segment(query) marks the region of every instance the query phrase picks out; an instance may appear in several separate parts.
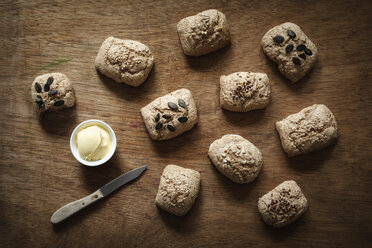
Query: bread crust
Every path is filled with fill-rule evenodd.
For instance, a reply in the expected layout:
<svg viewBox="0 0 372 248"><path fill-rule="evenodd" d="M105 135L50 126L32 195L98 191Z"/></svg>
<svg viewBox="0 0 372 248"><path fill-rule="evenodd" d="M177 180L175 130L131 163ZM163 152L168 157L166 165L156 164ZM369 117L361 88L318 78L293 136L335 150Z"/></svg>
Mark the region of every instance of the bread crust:
<svg viewBox="0 0 372 248"><path fill-rule="evenodd" d="M197 14L193 16L186 17L179 21L177 25L177 29L179 36L181 45L185 54L189 56L199 56L204 55L217 50L229 44L230 42L230 34L229 27L225 15L221 12L215 9L210 9Z"/></svg>
<svg viewBox="0 0 372 248"><path fill-rule="evenodd" d="M165 140L173 138L191 129L198 121L197 109L191 93L188 89L183 88L172 92L156 99L141 109L141 114L146 127L151 138L155 140ZM169 104L174 104L174 109L171 108ZM184 102L185 106L182 106ZM160 124L162 128L159 128Z"/></svg>
<svg viewBox="0 0 372 248"><path fill-rule="evenodd" d="M39 118L42 118L44 113L47 111L58 111L64 109L73 107L75 104L75 95L73 87L71 82L66 75L57 72L53 72L37 76L34 80L31 85L31 95L33 106Z"/></svg>
<svg viewBox="0 0 372 248"><path fill-rule="evenodd" d="M307 200L302 192L300 188L295 181L291 180L289 181L285 181L277 186L271 191L267 193L258 200L258 210L263 220L269 225L276 227L282 227L288 225L296 220L305 213L308 208Z"/></svg>
<svg viewBox="0 0 372 248"><path fill-rule="evenodd" d="M239 135L231 134L223 136L212 143L209 148L208 155L214 166L224 175L234 182L241 184L248 183L254 180L262 169L263 163L262 155L258 148L246 139Z"/></svg>
<svg viewBox="0 0 372 248"><path fill-rule="evenodd" d="M288 78L293 83L297 82L307 74L315 65L318 57L318 51L315 45L306 35L299 26L293 23L287 22L271 28L263 37L261 41L261 45L265 54L276 63L281 74ZM282 42L276 43L273 38L277 36L280 36L284 38ZM304 45L309 50L301 49L297 50L298 45ZM288 30L293 31L296 37L293 38L288 34ZM292 45L293 47L289 53L286 49L288 45ZM293 60L295 58L301 65L296 65Z"/></svg>
<svg viewBox="0 0 372 248"><path fill-rule="evenodd" d="M132 40L123 40L113 37L109 37L103 42L101 47L95 60L95 67L104 75L120 83L124 82L129 85L137 87L143 83L147 78L153 66L154 58L149 48L140 42Z"/></svg>
<svg viewBox="0 0 372 248"><path fill-rule="evenodd" d="M175 165L170 164L166 166L161 176L160 182L157 195L155 201L157 206L162 209L178 216L183 216L190 210L198 196L200 185L200 173L194 170L185 168Z"/></svg>
<svg viewBox="0 0 372 248"><path fill-rule="evenodd" d="M220 103L221 107L227 110L237 112L247 112L253 110L260 109L264 109L268 105L270 98L271 91L270 86L269 80L267 74L263 73L245 72L236 72L226 76L222 75L220 78Z"/></svg>
<svg viewBox="0 0 372 248"><path fill-rule="evenodd" d="M332 112L323 104L315 104L303 109L299 112L288 116L282 120L275 123L275 125L280 137L282 146L287 155L290 157L311 152L325 147L335 142L338 136L338 128L336 120Z"/></svg>

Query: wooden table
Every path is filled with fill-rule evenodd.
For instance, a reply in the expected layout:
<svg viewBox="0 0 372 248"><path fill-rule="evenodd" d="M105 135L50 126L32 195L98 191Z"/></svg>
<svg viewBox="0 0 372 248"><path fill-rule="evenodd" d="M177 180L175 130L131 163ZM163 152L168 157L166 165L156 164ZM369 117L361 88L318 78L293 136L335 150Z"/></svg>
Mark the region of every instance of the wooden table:
<svg viewBox="0 0 372 248"><path fill-rule="evenodd" d="M371 85L372 57L372 1L218 1L204 0L193 3L186 1L60 1L7 1L0 4L0 71L1 75L0 108L1 112L0 131L0 247L280 247L365 247L372 242L372 155L372 89ZM340 137L335 145L311 154L288 159L282 149L273 123L314 103L324 103L331 109L338 121ZM297 22L319 49L319 62L311 73L297 84L293 85L278 72L274 63L265 58L259 42L268 29L285 21ZM138 40L149 46L155 57L155 65L148 79L141 87L135 88L120 84L98 74L94 67L94 59L103 40L109 36ZM191 89L200 113L200 124L195 128L171 141L155 142L150 139L140 116L139 109L157 97L183 87ZM218 172L208 161L207 152L211 142L227 133L239 134L247 138L262 151L264 159L264 167L256 181L246 185L235 184ZM175 26L181 18L215 7L225 13L231 27L232 45L221 50L202 57L185 57L182 51ZM245 113L234 113L221 110L219 103L219 76L238 71L267 72L272 86L272 99L267 109ZM176 217L156 208L154 201L162 169L170 163L199 170L203 179L199 197L191 210L185 217ZM94 118L100 119L110 124L119 139L115 156L106 164L97 168L89 168L78 163L71 154L69 147L70 134L76 125L85 120ZM297 222L282 229L271 229L261 220L257 210L257 199L283 181L294 179L301 187L309 202L309 211ZM37 120L30 103L30 86L35 76L50 72L63 72L73 81L78 103L75 108L59 113L48 114L41 122ZM118 175L147 163L148 169L141 178L81 212L60 225L53 226L50 222L51 214L62 205L87 195Z"/></svg>

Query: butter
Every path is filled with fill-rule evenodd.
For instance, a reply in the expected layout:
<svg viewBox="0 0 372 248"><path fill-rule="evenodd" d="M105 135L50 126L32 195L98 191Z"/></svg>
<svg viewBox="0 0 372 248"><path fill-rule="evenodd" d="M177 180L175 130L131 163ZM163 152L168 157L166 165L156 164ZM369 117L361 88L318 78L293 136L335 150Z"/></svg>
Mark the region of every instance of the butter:
<svg viewBox="0 0 372 248"><path fill-rule="evenodd" d="M109 152L111 148L112 142L111 136L106 129L99 125L93 125L85 128L79 131L77 135L77 139L76 143L80 157L85 160L90 161L96 161L101 159L105 157Z"/></svg>

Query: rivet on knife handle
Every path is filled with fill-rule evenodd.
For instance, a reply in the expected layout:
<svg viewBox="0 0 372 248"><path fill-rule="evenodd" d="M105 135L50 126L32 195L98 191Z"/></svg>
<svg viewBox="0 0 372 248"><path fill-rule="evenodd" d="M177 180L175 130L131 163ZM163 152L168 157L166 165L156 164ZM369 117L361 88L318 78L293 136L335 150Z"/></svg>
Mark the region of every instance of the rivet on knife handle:
<svg viewBox="0 0 372 248"><path fill-rule="evenodd" d="M77 212L102 198L103 198L103 196L100 190L97 190L97 191L85 197L65 205L59 209L53 214L51 218L51 223L56 224L64 220Z"/></svg>

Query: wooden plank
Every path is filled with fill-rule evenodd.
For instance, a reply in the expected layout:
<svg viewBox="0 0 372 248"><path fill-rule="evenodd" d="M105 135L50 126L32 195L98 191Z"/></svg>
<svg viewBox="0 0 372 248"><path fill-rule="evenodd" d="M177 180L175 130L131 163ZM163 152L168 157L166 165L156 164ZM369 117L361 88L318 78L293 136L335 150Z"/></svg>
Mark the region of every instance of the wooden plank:
<svg viewBox="0 0 372 248"><path fill-rule="evenodd" d="M317 247L364 247L371 243L372 222L371 207L372 202L371 187L372 99L371 95L372 3L368 1L196 1L83 1L77 2L57 0L52 2L40 1L8 1L0 4L0 71L2 76L0 96L0 242L2 247L225 247L292 247L296 246ZM291 159L285 157L273 122L314 103L325 103L336 116L340 129L340 138L336 144L321 151ZM319 62L311 73L295 86L280 75L275 65L265 57L259 44L261 38L268 29L285 21L297 22L319 49ZM94 67L94 59L103 40L109 36L138 40L149 46L155 57L155 65L147 81L139 89L119 84L98 74ZM200 115L200 123L196 128L172 140L160 142L150 140L138 110L155 98L182 87L192 90ZM239 134L247 138L262 151L265 166L256 181L246 185L235 185L212 167L207 157L209 143L227 133ZM182 18L210 8L217 8L226 14L232 32L232 46L202 57L190 58L183 55L176 30L176 23ZM218 100L220 75L237 71L267 72L272 85L272 99L267 109L248 113L233 113L221 110ZM176 217L156 208L154 201L162 169L171 163L201 171L202 183L200 195L191 211L185 217ZM110 162L97 168L84 167L74 159L69 149L69 137L74 127L82 121L93 118L104 120L115 130L118 140L117 150ZM309 210L299 221L283 229L271 229L262 222L257 212L257 198L288 178L296 180L309 200ZM73 81L77 97L77 105L74 109L57 114L50 114L38 122L31 108L29 87L34 77L47 72L63 72ZM62 224L54 226L49 222L51 214L62 205L85 196L122 173L146 163L149 168L139 180L84 210Z"/></svg>

